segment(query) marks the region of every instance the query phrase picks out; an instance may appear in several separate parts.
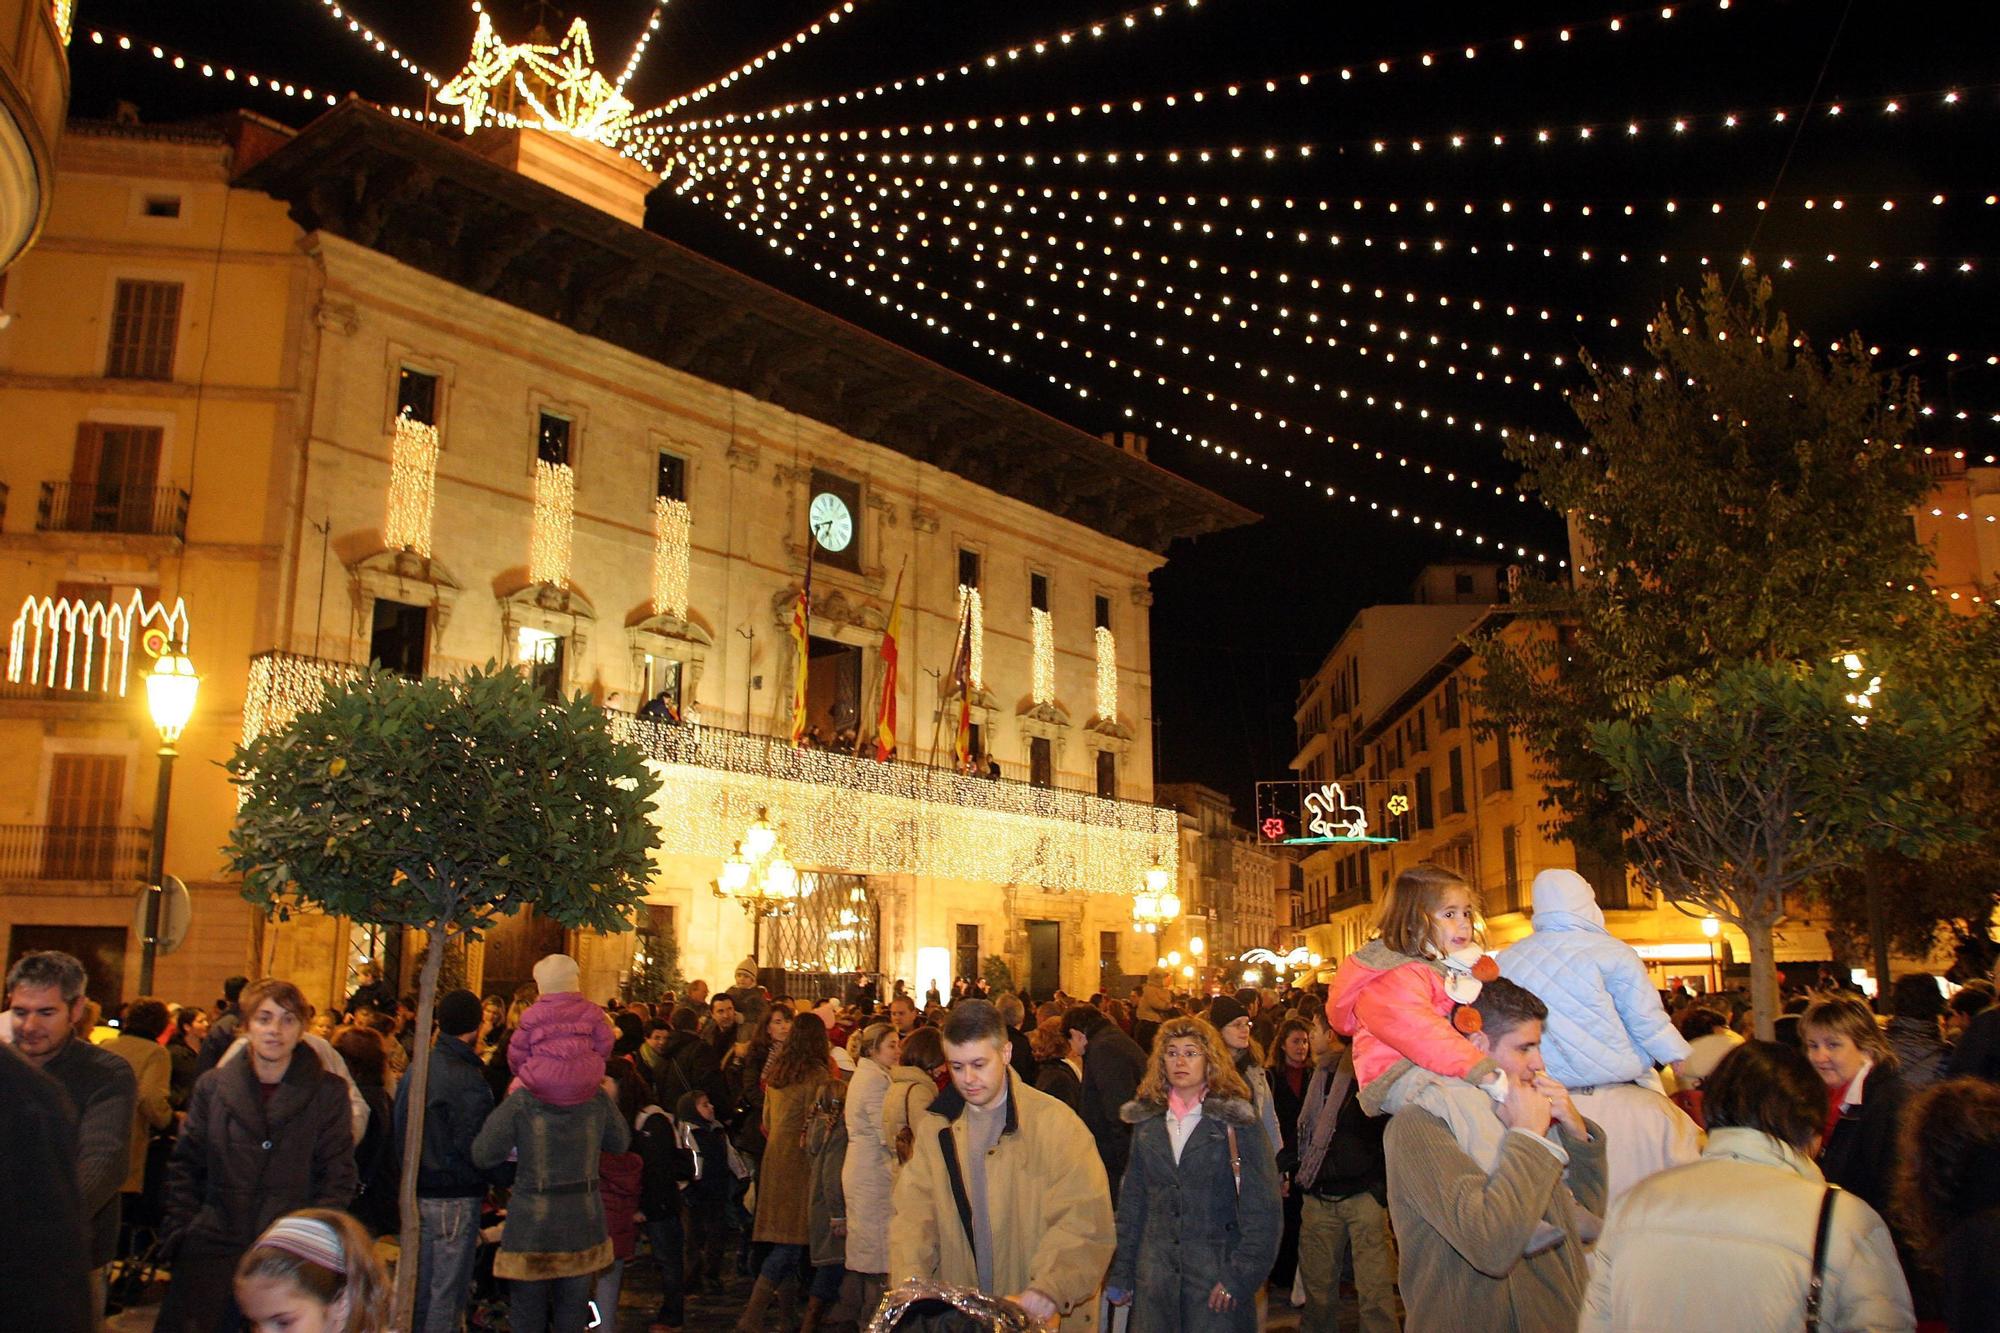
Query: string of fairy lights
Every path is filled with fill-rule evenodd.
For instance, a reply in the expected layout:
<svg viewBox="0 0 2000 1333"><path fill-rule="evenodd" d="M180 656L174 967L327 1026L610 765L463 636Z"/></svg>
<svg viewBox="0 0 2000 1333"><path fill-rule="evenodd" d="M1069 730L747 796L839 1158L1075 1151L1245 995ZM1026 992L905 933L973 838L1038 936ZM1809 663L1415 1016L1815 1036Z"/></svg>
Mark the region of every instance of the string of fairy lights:
<svg viewBox="0 0 2000 1333"><path fill-rule="evenodd" d="M678 196L711 207L731 226L890 310L1095 405L1107 401L1099 389L1041 364L1050 355L1070 358L1143 390L1205 407L1248 430L1293 433L1416 475L1521 504L1520 490L1413 454L1373 446L1257 399L1310 396L1334 409L1379 412L1403 443L1412 425L1499 439L1532 432L1331 369L1323 355L1350 356L1371 375L1438 374L1462 386L1564 395L1582 381L1576 352L1499 341L1454 327L1477 318L1578 335L1595 326L1636 336L1644 322L1485 293L1425 291L1382 277L1383 264L1439 260L1548 265L1721 271L1757 262L1766 272L1972 280L1984 271L1982 255L1887 254L1888 246L1641 244L1526 235L1531 227L1608 227L1622 220L1841 217L2000 204L1962 190L1659 199L1437 198L1371 190L1306 200L1257 185L1259 169L1313 163L1339 153L1358 163L1610 143L1684 143L1704 133L1888 123L1994 105L2000 85L1961 85L1763 108L1593 118L1524 127L1354 134L1321 141L1138 143L921 150L906 140L979 139L1057 125L1148 123L1265 98L1267 121L1280 100L1476 68L1486 58L1599 51L1588 42L1682 21L1697 7L1673 5L1275 76L985 114L757 129L1012 70L1201 13L1201 0L1140 5L906 77L803 100L676 121L673 114L740 85L854 14L850 0L730 70L641 112L624 99L670 3L658 0L614 83L591 70L587 35L580 34L575 108L541 125L595 139L669 175ZM1301 476L1243 448L1149 413L1134 402L1116 410L1213 456L1436 531L1506 550L1505 541ZM173 69L315 103L337 100L312 88L93 30L93 44L150 55ZM1204 174L1228 169L1251 188L1110 189L1107 179L1139 166ZM437 90L443 82L334 0L318 5L362 44ZM520 125L511 112L478 95L456 116L425 106L388 108L425 125ZM563 565L560 479L551 478L534 564ZM1907 346L1906 357L1959 371L2000 366L2000 354ZM1957 426L2000 423L2000 411L1924 402L1921 414ZM1308 349L1301 363L1215 341L1215 333ZM1052 183L1062 173L1091 173L1095 188ZM1376 218L1420 226L1429 234L1377 229ZM1465 229L1502 225L1522 230L1499 238ZM1243 245L1282 248L1265 263ZM1514 554L1548 563L1550 556L1516 544ZM1217 376L1250 386L1226 391Z"/></svg>

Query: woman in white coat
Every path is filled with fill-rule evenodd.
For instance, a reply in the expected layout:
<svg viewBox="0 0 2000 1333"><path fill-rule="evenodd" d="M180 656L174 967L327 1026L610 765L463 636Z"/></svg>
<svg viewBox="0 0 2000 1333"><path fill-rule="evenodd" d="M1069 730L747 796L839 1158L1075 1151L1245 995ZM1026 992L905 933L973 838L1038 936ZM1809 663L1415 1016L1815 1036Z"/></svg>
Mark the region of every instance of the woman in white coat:
<svg viewBox="0 0 2000 1333"><path fill-rule="evenodd" d="M847 1092L844 1116L849 1140L840 1176L845 1197L847 1226L845 1267L860 1284L857 1309L864 1326L872 1317L882 1298L888 1267L888 1237L895 1158L893 1148L883 1135L883 1110L893 1068L900 1059L900 1040L893 1026L877 1022L861 1033L857 1064Z"/></svg>
<svg viewBox="0 0 2000 1333"><path fill-rule="evenodd" d="M1907 1333L1915 1327L1910 1294L1887 1227L1878 1213L1857 1195L1830 1188L1813 1159L1828 1111L1823 1083L1801 1052L1789 1045L1752 1041L1733 1049L1702 1084L1710 1139L1699 1161L1656 1173L1639 1182L1614 1205L1593 1256L1592 1275L1579 1325L1581 1332L1697 1329L1721 1324L1741 1333L1790 1333L1806 1325L1806 1302L1816 1263L1823 1284L1817 1326L1827 1332Z"/></svg>

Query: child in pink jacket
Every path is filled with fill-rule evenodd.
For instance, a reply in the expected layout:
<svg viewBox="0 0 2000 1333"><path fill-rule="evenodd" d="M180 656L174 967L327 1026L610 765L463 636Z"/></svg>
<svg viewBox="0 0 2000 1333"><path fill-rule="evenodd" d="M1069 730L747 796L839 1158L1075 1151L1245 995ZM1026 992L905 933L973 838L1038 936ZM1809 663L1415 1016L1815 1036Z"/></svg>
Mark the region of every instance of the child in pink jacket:
<svg viewBox="0 0 2000 1333"><path fill-rule="evenodd" d="M560 1106L581 1105L599 1093L615 1037L604 1010L579 992L580 970L576 961L565 954L551 954L536 964L533 974L541 995L525 1012L507 1047L508 1066L520 1084L544 1102Z"/></svg>
<svg viewBox="0 0 2000 1333"><path fill-rule="evenodd" d="M1508 1093L1506 1074L1467 1037L1481 1028L1478 1012L1470 1007L1485 981L1499 976L1497 965L1481 951L1474 937L1475 906L1469 884L1448 869L1427 862L1400 872L1381 908L1378 937L1340 963L1328 1003L1330 1026L1350 1036L1361 1105L1371 1114L1391 1114L1413 1105L1444 1120L1467 1155L1490 1172L1499 1160L1506 1131L1493 1109ZM1544 1141L1565 1162L1567 1153L1552 1139ZM1548 1227L1537 1241L1559 1239L1561 1234Z"/></svg>

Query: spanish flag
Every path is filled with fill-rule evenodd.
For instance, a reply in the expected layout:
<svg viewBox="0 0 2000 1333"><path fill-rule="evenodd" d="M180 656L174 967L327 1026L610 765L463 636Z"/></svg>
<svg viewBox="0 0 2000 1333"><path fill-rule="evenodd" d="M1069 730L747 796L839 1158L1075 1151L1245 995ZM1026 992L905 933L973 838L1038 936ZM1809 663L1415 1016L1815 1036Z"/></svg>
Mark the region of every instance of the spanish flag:
<svg viewBox="0 0 2000 1333"><path fill-rule="evenodd" d="M955 649L952 668L952 677L958 693L958 706L953 747L956 768L960 773L969 772L971 768L970 698L972 689L970 667L971 606L968 598L961 612L958 643Z"/></svg>
<svg viewBox="0 0 2000 1333"><path fill-rule="evenodd" d="M795 646L796 662L790 740L796 746L802 744L808 729L808 686L810 651L810 593L813 553L809 544L804 580L795 607L789 630Z"/></svg>
<svg viewBox="0 0 2000 1333"><path fill-rule="evenodd" d="M888 762L896 753L897 697L900 620L900 587L903 573L899 570L892 606L881 644L881 656L883 669L882 686L878 713L875 755L878 762Z"/></svg>

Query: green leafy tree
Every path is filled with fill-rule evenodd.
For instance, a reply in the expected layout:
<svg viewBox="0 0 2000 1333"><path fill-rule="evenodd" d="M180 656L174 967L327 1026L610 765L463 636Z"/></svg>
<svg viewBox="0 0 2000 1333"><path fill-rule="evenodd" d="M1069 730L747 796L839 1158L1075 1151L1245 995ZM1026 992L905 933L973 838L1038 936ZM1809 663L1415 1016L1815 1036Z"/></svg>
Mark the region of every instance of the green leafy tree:
<svg viewBox="0 0 2000 1333"><path fill-rule="evenodd" d="M438 978L448 947L478 936L499 919L527 906L572 928L626 930L651 874L650 851L660 840L648 813L655 782L637 748L613 739L602 711L580 696L548 704L521 673L489 664L458 678L411 681L379 669L335 689L286 727L240 747L227 766L244 799L226 853L251 902L281 914L301 905L364 922L412 928L426 939L417 1018L418 1034L430 1033ZM420 1160L431 1045L417 1041L403 1160ZM402 1176L402 1253L414 1257L419 1243L413 1168ZM413 1306L417 1263L398 1265L395 1326L407 1327Z"/></svg>
<svg viewBox="0 0 2000 1333"><path fill-rule="evenodd" d="M1525 740L1536 757L1556 833L1599 853L1615 853L1636 830L1639 806L1597 741L1604 723L1642 721L1666 689L1682 684L1699 696L1721 674L1739 667L1826 666L1846 651L1864 652L1868 668L1894 683L1952 680L1966 667L1972 631L1955 624L1925 591L1929 552L1912 540L1908 514L1931 485L1907 432L1918 411L1913 384L1875 372L1857 334L1821 353L1772 309L1769 283L1748 273L1739 299L1712 277L1696 297L1682 296L1651 323L1641 364L1604 366L1585 355L1591 386L1570 396L1586 438L1510 436L1509 455L1524 466L1524 483L1570 523L1576 573L1566 584L1528 584L1514 626L1480 640L1482 714Z"/></svg>
<svg viewBox="0 0 2000 1333"><path fill-rule="evenodd" d="M672 932L641 928L637 934L632 963L621 986L621 998L627 1002L640 1001L655 1004L669 989L678 992L685 986L680 972L678 943Z"/></svg>
<svg viewBox="0 0 2000 1333"><path fill-rule="evenodd" d="M1655 693L1635 717L1592 725L1591 745L1608 770L1608 785L1628 802L1636 821L1629 841L1640 854L1641 873L1671 901L1709 912L1743 930L1750 946L1753 1005L1759 1036L1770 1038L1777 1011L1773 935L1789 896L1878 848L1920 857L1962 833L1955 808L1938 797L1950 790L1953 766L1970 751L1970 702L1961 691L1886 692L1866 723L1857 720L1846 671L1827 663L1815 668L1750 661L1731 664L1701 688L1676 682Z"/></svg>

